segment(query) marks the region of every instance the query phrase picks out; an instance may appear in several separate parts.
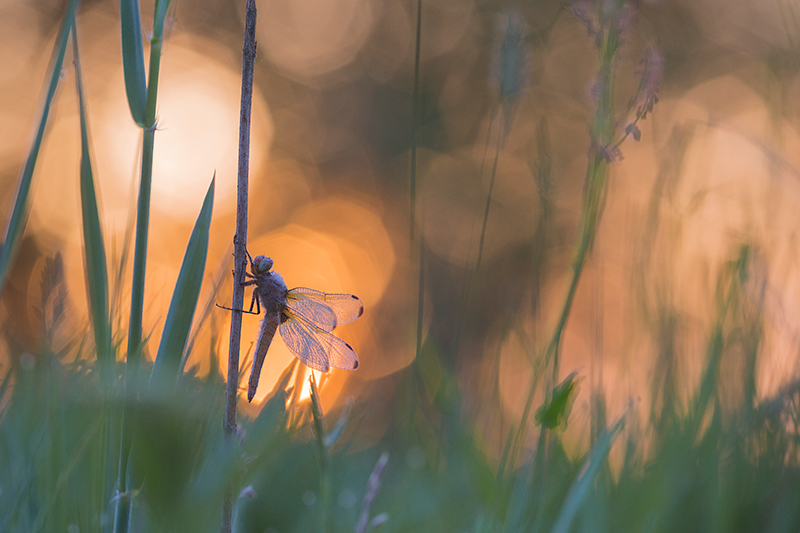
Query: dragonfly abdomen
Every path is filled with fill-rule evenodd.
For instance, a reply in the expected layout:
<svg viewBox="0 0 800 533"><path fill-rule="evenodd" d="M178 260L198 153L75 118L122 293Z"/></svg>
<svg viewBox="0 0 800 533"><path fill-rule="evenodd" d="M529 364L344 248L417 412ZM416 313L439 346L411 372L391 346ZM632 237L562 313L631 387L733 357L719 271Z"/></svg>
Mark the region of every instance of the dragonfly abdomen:
<svg viewBox="0 0 800 533"><path fill-rule="evenodd" d="M254 358L248 385L248 401L252 401L256 391L260 374L267 352L277 330L280 319L279 313L275 312L267 312L262 322L258 337L256 343Z"/></svg>

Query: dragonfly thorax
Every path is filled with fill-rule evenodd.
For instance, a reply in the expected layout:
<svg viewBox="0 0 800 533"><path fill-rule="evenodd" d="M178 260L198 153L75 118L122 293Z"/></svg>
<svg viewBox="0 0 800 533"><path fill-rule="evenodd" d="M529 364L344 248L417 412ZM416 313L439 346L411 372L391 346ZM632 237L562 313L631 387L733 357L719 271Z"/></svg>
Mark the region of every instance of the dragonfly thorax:
<svg viewBox="0 0 800 533"><path fill-rule="evenodd" d="M284 307L288 290L283 278L279 273L272 271L268 271L263 273L257 274L256 285L256 291L262 305L267 313L278 313Z"/></svg>

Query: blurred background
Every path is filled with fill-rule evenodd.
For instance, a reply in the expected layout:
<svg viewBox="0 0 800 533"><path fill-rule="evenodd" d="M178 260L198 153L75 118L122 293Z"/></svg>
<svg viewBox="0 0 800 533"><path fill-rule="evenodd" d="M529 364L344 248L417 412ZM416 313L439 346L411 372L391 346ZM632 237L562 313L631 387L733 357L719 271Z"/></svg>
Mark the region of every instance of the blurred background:
<svg viewBox="0 0 800 533"><path fill-rule="evenodd" d="M407 444L399 461L412 469L441 460L431 442L443 442L448 415L417 407L444 395L493 469L500 462L509 433L518 427L542 346L548 342L567 290L583 206L598 55L582 14L592 3L423 0L418 98L414 104L416 3L408 0L258 0L257 57L251 143L249 251L270 256L289 286L357 294L367 309L362 319L336 330L360 354L357 372L331 371L320 390L324 409L336 412L352 397L355 403L345 435L351 453L391 441ZM657 64L657 104L639 125L640 140L627 136L610 168L602 221L583 272L561 345L560 378L577 371L581 383L563 440L567 452L584 452L593 433L593 398L601 397L610 420L630 409L645 421L666 394L661 386L670 379L680 406L700 384L719 297L719 280L728 265L747 259L740 297L759 312L757 358L732 340L718 370L721 407L736 407L747 394L738 375L751 374L756 401L767 400L798 379L800 291L800 136L800 11L792 1L652 0L628 4L613 88L621 135L633 116L624 113L641 84L648 52ZM197 319L197 336L186 365L196 376L225 375L229 313L205 304L230 305L244 1L173 0L162 61L145 302L146 357L152 361L188 237L213 174L217 181L207 269ZM38 354L42 340L41 281L47 258L63 254L68 313L55 343L70 347L89 330L80 227L78 110L70 65L67 61L34 179L32 205L24 239L2 299L1 369L19 364L19 354ZM102 220L109 249L110 272L119 274L115 311L120 330L126 329L131 274L124 258L134 218L141 140L126 103L121 64L118 3L90 0L82 3L77 19ZM52 45L65 5L56 0L1 0L0 17L0 212L7 213L29 144ZM277 336L266 361L256 401L242 407L244 416L256 417L263 399L292 357ZM260 320L245 315L242 348L245 353L256 338ZM508 33L520 34L509 71ZM532 418L525 447L534 450L537 436ZM411 145L417 159L412 214ZM152 1L141 2L145 28L151 18ZM66 359L91 356L67 349Z"/></svg>

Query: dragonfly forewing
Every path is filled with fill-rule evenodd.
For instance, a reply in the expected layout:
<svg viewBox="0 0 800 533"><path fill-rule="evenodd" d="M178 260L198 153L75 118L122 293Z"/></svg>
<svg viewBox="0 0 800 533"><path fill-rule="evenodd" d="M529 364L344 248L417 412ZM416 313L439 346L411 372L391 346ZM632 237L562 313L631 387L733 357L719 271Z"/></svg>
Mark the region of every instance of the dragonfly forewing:
<svg viewBox="0 0 800 533"><path fill-rule="evenodd" d="M302 316L326 332L331 332L339 324L335 312L327 305L318 299L311 298L295 289L291 289L286 296L286 307L296 315Z"/></svg>
<svg viewBox="0 0 800 533"><path fill-rule="evenodd" d="M287 294L287 304L289 308L298 312L326 331L332 331L336 326L349 323L360 317L364 310L363 304L359 298L351 294L327 293L303 287L291 289ZM322 319L327 319L329 311L335 316L335 322L330 329L325 329L329 321L317 322L315 314Z"/></svg>

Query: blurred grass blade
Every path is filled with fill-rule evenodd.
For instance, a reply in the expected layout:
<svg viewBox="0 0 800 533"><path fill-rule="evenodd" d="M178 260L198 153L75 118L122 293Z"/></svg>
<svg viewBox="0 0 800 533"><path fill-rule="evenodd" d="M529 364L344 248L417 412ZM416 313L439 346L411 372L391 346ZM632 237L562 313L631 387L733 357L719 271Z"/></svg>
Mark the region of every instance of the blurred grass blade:
<svg viewBox="0 0 800 533"><path fill-rule="evenodd" d="M197 304L205 267L208 248L209 231L213 205L215 177L209 187L188 243L169 308L156 357L151 380L151 387L165 386L173 381L179 372L180 364Z"/></svg>
<svg viewBox="0 0 800 533"><path fill-rule="evenodd" d="M13 208L7 221L3 237L3 243L0 247L0 293L2 292L17 242L22 232L27 217L28 205L28 199L33 173L39 152L51 106L59 80L70 31L73 24L75 10L78 0L70 0L55 43L48 70L49 74L49 81L42 106L37 128L34 137L25 165L18 179Z"/></svg>
<svg viewBox="0 0 800 533"><path fill-rule="evenodd" d="M180 372L184 369L188 355L192 353L196 341L200 332L207 327L215 331L213 320L214 318L213 312L215 308L215 302L219 293L220 288L224 282L225 278L225 274L228 274L230 261L228 257L227 253L213 277L213 285L208 294L206 302L200 313L197 321L191 331L184 354L179 366ZM209 326L205 325L211 319L213 323ZM212 366L209 368L217 368L217 366ZM232 245L228 250L232 250Z"/></svg>
<svg viewBox="0 0 800 533"><path fill-rule="evenodd" d="M76 78L76 87L79 105L81 136L80 182L85 269L90 311L94 330L97 358L103 373L115 361L112 349L108 309L108 276L105 246L99 216L89 145L89 139L77 34L75 25L73 25L73 50Z"/></svg>
<svg viewBox="0 0 800 533"><path fill-rule="evenodd" d="M311 403L310 408L313 420L316 446L317 444L320 475L320 488L321 498L319 519L320 519L319 531L323 532L328 531L329 520L328 515L330 507L332 482L330 468L330 461L324 439L323 419L324 415L314 374L312 371L309 380Z"/></svg>
<svg viewBox="0 0 800 533"><path fill-rule="evenodd" d="M156 2L154 15L153 32L154 35L163 35L164 23L166 15L171 3L171 0L157 0Z"/></svg>
<svg viewBox="0 0 800 533"><path fill-rule="evenodd" d="M608 454L615 436L623 426L627 414L626 412L616 423L613 427L607 430L601 435L590 451L588 456L581 469L582 474L571 485L551 533L567 533L585 498L602 463Z"/></svg>
<svg viewBox="0 0 800 533"><path fill-rule="evenodd" d="M142 30L138 0L120 0L120 15L123 68L126 91L129 106L133 120L140 127L145 127L145 120L147 92L144 63L144 56L142 40Z"/></svg>
<svg viewBox="0 0 800 533"><path fill-rule="evenodd" d="M521 468L511 490L506 516L502 532L508 532L521 531L522 516L529 510L529 495L533 473L535 466L535 460L531 459L526 465ZM502 490L502 486L498 486L499 490Z"/></svg>
<svg viewBox="0 0 800 533"><path fill-rule="evenodd" d="M326 448L331 448L340 438L349 419L350 412L354 402L352 398L348 398L336 424L332 430L326 435L323 442Z"/></svg>

